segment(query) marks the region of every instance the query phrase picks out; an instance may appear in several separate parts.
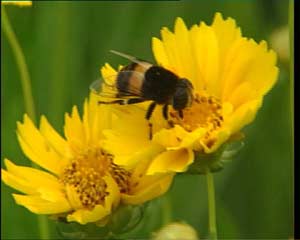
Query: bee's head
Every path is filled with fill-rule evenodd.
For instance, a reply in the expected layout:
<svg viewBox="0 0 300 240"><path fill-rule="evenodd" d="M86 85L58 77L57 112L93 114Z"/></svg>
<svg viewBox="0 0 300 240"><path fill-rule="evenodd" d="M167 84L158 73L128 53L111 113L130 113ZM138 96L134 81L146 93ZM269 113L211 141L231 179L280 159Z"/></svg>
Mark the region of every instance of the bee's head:
<svg viewBox="0 0 300 240"><path fill-rule="evenodd" d="M191 105L193 100L193 86L191 82L188 79L182 78L178 81L176 88L175 93L173 96L173 100L172 105L175 110L180 110L185 108Z"/></svg>

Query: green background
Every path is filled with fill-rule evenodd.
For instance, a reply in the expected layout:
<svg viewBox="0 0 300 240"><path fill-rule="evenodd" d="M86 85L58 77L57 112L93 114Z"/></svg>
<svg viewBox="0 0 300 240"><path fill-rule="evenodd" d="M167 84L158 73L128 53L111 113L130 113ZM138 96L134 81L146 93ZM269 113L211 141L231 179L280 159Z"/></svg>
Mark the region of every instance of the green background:
<svg viewBox="0 0 300 240"><path fill-rule="evenodd" d="M151 36L159 37L161 27L166 26L172 29L176 17L181 16L189 27L203 20L210 25L215 12L219 11L226 17L233 17L241 28L244 36L253 38L257 41L264 39L268 41L272 32L278 28L288 24L288 1L254 0L224 0L206 1L195 1L161 2L157 1L75 2L35 2L31 8L20 8L13 6L6 6L6 10L25 54L32 80L32 88L38 117L43 113L61 134L65 112L70 112L72 105L79 105L81 109L84 98L88 96L90 83L99 77L99 67L108 61L115 66L126 61L109 53L110 48L153 61L151 49ZM218 234L220 238L276 238L287 239L293 237L293 173L292 130L290 111L290 87L288 62L283 62L279 59L280 76L277 84L265 98L264 104L254 123L245 128L246 137L244 147L231 163L227 164L224 170L215 174ZM20 121L25 111L20 81L20 77L12 51L3 33L1 39L1 92L2 108L1 121L2 139L1 164L6 156L17 164L30 165L29 161L21 151L16 138L16 121ZM179 175L176 179L168 195L171 202L171 218L175 221L183 221L193 226L198 232L201 238L207 237L207 197L206 180L204 176L193 176ZM13 202L11 194L15 191L2 184L1 209L2 239L38 239L36 216ZM155 231L161 224L161 210L164 198L156 200L152 205L151 215L147 220L151 226L148 230ZM53 238L58 238L54 223L50 222L51 234ZM145 229L139 232L136 237L148 237Z"/></svg>

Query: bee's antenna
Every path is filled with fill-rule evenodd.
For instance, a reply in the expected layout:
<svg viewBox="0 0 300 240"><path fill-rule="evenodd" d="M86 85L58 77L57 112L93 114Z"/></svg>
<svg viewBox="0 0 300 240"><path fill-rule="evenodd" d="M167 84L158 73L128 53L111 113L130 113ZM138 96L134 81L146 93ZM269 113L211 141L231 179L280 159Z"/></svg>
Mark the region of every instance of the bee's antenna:
<svg viewBox="0 0 300 240"><path fill-rule="evenodd" d="M131 61L139 64L143 66L144 67L148 67L142 62L144 61L140 60L133 56L123 53L119 52L120 51L110 50L110 52L117 55L125 58Z"/></svg>

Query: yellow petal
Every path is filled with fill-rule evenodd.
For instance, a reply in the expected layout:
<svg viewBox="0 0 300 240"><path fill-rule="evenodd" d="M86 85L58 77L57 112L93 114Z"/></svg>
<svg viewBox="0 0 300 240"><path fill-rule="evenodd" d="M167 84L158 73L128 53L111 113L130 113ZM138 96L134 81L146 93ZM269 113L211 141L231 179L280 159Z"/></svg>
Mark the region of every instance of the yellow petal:
<svg viewBox="0 0 300 240"><path fill-rule="evenodd" d="M83 115L82 122L84 131L86 138L87 144L90 145L92 144L91 137L91 132L90 130L92 125L90 124L89 120L92 116L91 117L91 112L89 110L89 104L87 99L85 99L84 104L83 111Z"/></svg>
<svg viewBox="0 0 300 240"><path fill-rule="evenodd" d="M166 174L162 175L156 176L146 176L140 181L138 189L134 189L134 193L130 194L122 194L122 202L126 204L140 204L150 200L159 196L165 193L169 188L172 182L174 175L175 174ZM152 179L149 181L148 177ZM149 184L145 184L146 181ZM156 178L155 180L152 178Z"/></svg>
<svg viewBox="0 0 300 240"><path fill-rule="evenodd" d="M231 103L232 103L233 107L236 108L248 101L257 97L257 90L252 86L250 82L243 82L237 87L233 90L230 97L228 97L227 101Z"/></svg>
<svg viewBox="0 0 300 240"><path fill-rule="evenodd" d="M140 141L139 142L139 138L133 137L129 134L120 134L122 133L115 131L107 130L103 132L107 140L103 143L103 147L109 152L114 155L114 163L124 166L135 164L131 159L132 159L133 155L138 154L146 147L150 144L149 143L142 140L146 140L145 137L148 133L144 135L143 136L144 139L140 139Z"/></svg>
<svg viewBox="0 0 300 240"><path fill-rule="evenodd" d="M174 148L170 147L166 148L169 150L183 148L190 148L194 146L195 142L196 142L202 137L203 137L206 132L206 129L204 128L198 128L195 130L191 132L188 132L178 125L176 125L174 129L176 133L177 137L178 137L181 139L182 139L180 144L179 146Z"/></svg>
<svg viewBox="0 0 300 240"><path fill-rule="evenodd" d="M100 72L103 78L106 82L106 83L110 85L114 85L114 81L111 80L115 80L115 78L111 78L111 76L115 76L117 75L117 71L113 68L112 68L110 64L106 63L100 70Z"/></svg>
<svg viewBox="0 0 300 240"><path fill-rule="evenodd" d="M258 44L251 39L249 40L242 38L235 42L228 54L227 60L225 63L225 69L223 79L224 83L222 97L222 101L231 101L236 108L241 104L241 100L244 102L265 94L273 86L277 79L278 69L275 65L276 61L276 54L272 51L267 51L267 47L264 41ZM253 89L251 92L245 91L240 92L241 97L235 104L235 99L231 99L232 94L234 91L236 96L238 92L238 88L245 87L246 81L248 84L248 89Z"/></svg>
<svg viewBox="0 0 300 240"><path fill-rule="evenodd" d="M255 99L257 100L250 101L246 103L237 108L226 122L226 124L232 133L237 132L243 127L253 121L256 115L256 114L262 103L262 99Z"/></svg>
<svg viewBox="0 0 300 240"><path fill-rule="evenodd" d="M241 32L240 28L237 27L234 19L230 18L230 17L225 20L223 19L222 14L217 12L215 15L212 25L212 27L215 32L217 38L220 51L220 56L222 56L223 61L226 57L228 49L231 47L234 41L241 37Z"/></svg>
<svg viewBox="0 0 300 240"><path fill-rule="evenodd" d="M175 21L174 33L175 35L176 48L172 50L177 52L182 70L179 72L180 76L188 79L192 81L195 80L197 74L195 61L194 60L195 55L193 54L189 32L182 18L177 18Z"/></svg>
<svg viewBox="0 0 300 240"><path fill-rule="evenodd" d="M71 211L71 207L66 199L59 201L55 202L49 201L42 199L38 196L27 195L27 196L17 194L13 194L13 196L17 204L21 205L25 207L32 212L38 214L56 214L63 213Z"/></svg>
<svg viewBox="0 0 300 240"><path fill-rule="evenodd" d="M34 187L38 187L39 185L43 185L43 186L52 188L56 189L60 189L61 185L56 177L44 171L39 170L34 168L21 166L17 166L7 159L4 160L5 165L7 168L8 172L9 172L14 175L25 180L26 181L31 182L30 184Z"/></svg>
<svg viewBox="0 0 300 240"><path fill-rule="evenodd" d="M162 38L162 42L163 42L166 55L168 56L169 62L171 69L174 69L179 76L182 76L183 72L183 68L181 66L181 62L180 57L178 51L174 50L177 47L176 42L175 36L170 30L166 28L162 28L161 33Z"/></svg>
<svg viewBox="0 0 300 240"><path fill-rule="evenodd" d="M162 129L162 130L155 134L153 138L153 142L157 143L165 147L171 148L174 147L178 147L180 143L181 142L174 129Z"/></svg>
<svg viewBox="0 0 300 240"><path fill-rule="evenodd" d="M109 105L102 104L98 104L99 100L99 96L93 93L90 93L89 100L85 100L84 104L83 119L83 124L88 144L92 145L93 144L103 137L102 132L103 129L106 129L111 127L112 115L111 110L111 106Z"/></svg>
<svg viewBox="0 0 300 240"><path fill-rule="evenodd" d="M115 208L119 203L120 201L120 193L119 188L115 181L112 177L108 175L103 178L105 181L107 185L107 189L108 195L105 199L105 207L109 209Z"/></svg>
<svg viewBox="0 0 300 240"><path fill-rule="evenodd" d="M5 170L1 169L1 177L3 182L9 186L21 192L28 194L34 194L36 193L36 189L29 184L24 180L18 177L17 177Z"/></svg>
<svg viewBox="0 0 300 240"><path fill-rule="evenodd" d="M259 46L252 42L256 47L255 59L248 65L247 72L244 73L243 78L239 84L233 89L231 93L226 99L233 104L236 109L241 105L249 101L251 101L264 95L275 83L277 79L278 72L278 68L275 67L276 57L275 53L272 51L267 52L266 49L267 47L264 41Z"/></svg>
<svg viewBox="0 0 300 240"><path fill-rule="evenodd" d="M163 42L160 39L156 38L152 38L152 45L153 53L157 63L162 66L168 69L170 68L170 65L168 57L165 51Z"/></svg>
<svg viewBox="0 0 300 240"><path fill-rule="evenodd" d="M76 210L74 213L68 215L67 217L67 221L71 222L73 221L77 222L81 224L85 224L98 221L103 218L109 214L110 214L110 211L102 206L103 205L96 205L93 210L83 209Z"/></svg>
<svg viewBox="0 0 300 240"><path fill-rule="evenodd" d="M70 117L67 113L65 116L65 124L64 129L65 135L72 149L72 150L76 151L79 149L84 149L86 146L87 141L86 140L86 136L84 127L79 115L78 110L76 106L74 106L72 110L72 113Z"/></svg>
<svg viewBox="0 0 300 240"><path fill-rule="evenodd" d="M186 131L186 130L179 125L175 125L175 127L170 129L163 129L154 135L153 140L153 142L157 143L163 146L168 150L174 150L178 149L183 148L193 147L194 143L197 141L205 134L206 130L205 128L199 128L191 132Z"/></svg>
<svg viewBox="0 0 300 240"><path fill-rule="evenodd" d="M84 126L86 132L88 132L88 140L89 144L94 144L100 141L98 140L103 138L102 131L102 130L106 128L110 128L111 122L111 115L110 106L108 105L98 104L99 99L97 95L92 93L91 93L89 97L89 101L84 105L83 122Z"/></svg>
<svg viewBox="0 0 300 240"><path fill-rule="evenodd" d="M134 154L130 160L130 162L134 162L135 164L134 168L130 171L132 171L131 180L132 182L136 182L140 180L140 177L144 175L152 161L155 157L165 150L164 147L161 146L157 144L152 144L152 145L147 148L146 148L138 153Z"/></svg>
<svg viewBox="0 0 300 240"><path fill-rule="evenodd" d="M41 118L40 127L40 131L41 133L51 146L62 158L65 157L68 151L68 145L65 139L59 135L49 123L45 116L42 116Z"/></svg>
<svg viewBox="0 0 300 240"><path fill-rule="evenodd" d="M64 197L62 186L59 182L57 178L50 174L46 172L33 168L14 165L11 161L5 159L5 164L8 170L9 171L2 170L2 180L8 185L24 193L29 194L39 195L41 199L52 201L58 201Z"/></svg>
<svg viewBox="0 0 300 240"><path fill-rule="evenodd" d="M209 141L207 142L202 139L201 138L200 143L203 148L205 153L211 153L217 150L224 142L228 140L232 132L227 128L224 127L216 133L214 134L216 135L211 136Z"/></svg>
<svg viewBox="0 0 300 240"><path fill-rule="evenodd" d="M182 172L186 170L188 166L192 163L194 159L194 155L192 150L190 149L180 149L176 150L172 150L166 151L158 155L153 161L150 165L147 172L150 175L155 173L174 172Z"/></svg>
<svg viewBox="0 0 300 240"><path fill-rule="evenodd" d="M205 85L200 89L198 87L198 83L194 86L196 90L201 91L203 88L208 91L211 95L219 96L220 88L219 79L220 81L219 74L219 56L218 43L215 34L214 30L209 26L205 25L205 23L201 23L201 24L198 28L194 28L195 30L190 34L193 34L192 43L192 50L195 54L196 61L198 65L198 69L197 70L201 72L201 79L197 79L198 82L203 81Z"/></svg>
<svg viewBox="0 0 300 240"><path fill-rule="evenodd" d="M17 135L19 142L23 151L26 155L28 157L34 162L44 168L56 174L59 174L64 163L61 158L57 153L51 146L48 141L44 137L37 129L27 115L24 115L24 123L22 124L18 122L17 125L18 130Z"/></svg>
<svg viewBox="0 0 300 240"><path fill-rule="evenodd" d="M149 128L148 123L144 116L145 112L143 109L137 107L131 106L121 106L121 108L116 107L113 111L116 113L115 118L112 118L112 129L102 131L105 137L103 144L103 148L115 156L114 162L119 165L131 165L136 163L128 160L134 155L137 154L150 145L149 134Z"/></svg>
<svg viewBox="0 0 300 240"><path fill-rule="evenodd" d="M219 74L220 80L219 85L221 90L223 87L224 81L221 79L223 78L225 73L223 74L225 66L225 62L227 59L228 53L232 46L234 42L241 38L241 30L236 25L235 20L231 18L227 18L226 20L223 20L222 16L220 13L216 13L212 24L212 27L215 33L218 45L219 52L219 56L220 76Z"/></svg>
<svg viewBox="0 0 300 240"><path fill-rule="evenodd" d="M65 190L66 196L68 200L70 205L71 205L72 209L79 209L83 208L83 206L75 187L69 184L66 184L65 186Z"/></svg>

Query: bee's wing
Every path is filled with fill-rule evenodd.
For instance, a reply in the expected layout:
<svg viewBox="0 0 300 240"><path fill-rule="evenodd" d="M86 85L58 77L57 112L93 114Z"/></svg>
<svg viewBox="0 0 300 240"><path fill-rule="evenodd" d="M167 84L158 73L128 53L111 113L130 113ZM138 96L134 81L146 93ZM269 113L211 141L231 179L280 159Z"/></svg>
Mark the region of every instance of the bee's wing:
<svg viewBox="0 0 300 240"><path fill-rule="evenodd" d="M100 79L97 80L93 82L90 86L90 90L94 93L102 97L107 98L121 99L124 98L134 98L141 97L142 93L141 94L141 89L140 87L143 82L144 76L141 72L133 71L121 71L117 74ZM130 86L127 87L123 89L118 89L117 86L117 78L119 77L129 78L129 75L132 80Z"/></svg>
<svg viewBox="0 0 300 240"><path fill-rule="evenodd" d="M98 94L101 92L101 87L102 89L101 84L102 86L102 80L100 79L95 80L90 86L90 89L93 93Z"/></svg>
<svg viewBox="0 0 300 240"><path fill-rule="evenodd" d="M149 67L150 62L149 64L147 61L140 59L137 58L133 56L123 53L120 52L115 50L110 50L110 52L117 55L127 59L138 64L146 69L149 68Z"/></svg>

